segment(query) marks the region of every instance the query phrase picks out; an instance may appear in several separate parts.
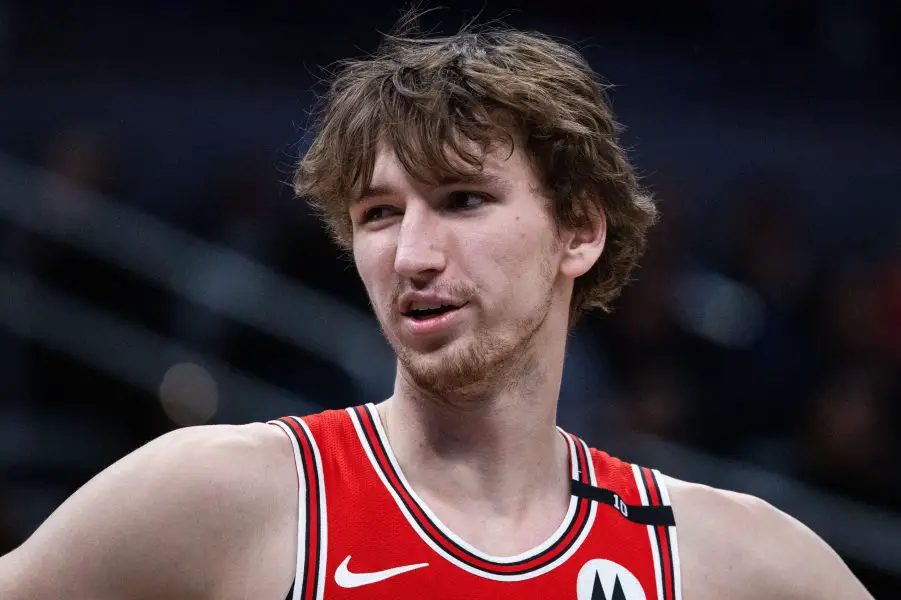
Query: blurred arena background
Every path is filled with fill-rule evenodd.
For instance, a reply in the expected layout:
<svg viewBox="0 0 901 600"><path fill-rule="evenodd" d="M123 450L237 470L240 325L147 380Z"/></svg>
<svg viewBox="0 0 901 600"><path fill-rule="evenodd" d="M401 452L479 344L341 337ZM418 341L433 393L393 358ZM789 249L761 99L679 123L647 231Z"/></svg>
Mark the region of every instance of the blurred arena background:
<svg viewBox="0 0 901 600"><path fill-rule="evenodd" d="M76 488L119 457L171 428L203 423L240 423L381 399L389 393L394 367L351 264L339 256L307 209L284 184L300 151L322 65L372 48L402 8L394 3L221 2L165 0L150 2L0 0L0 553L12 549ZM806 522L838 550L878 598L901 598L901 203L901 5L891 0L697 0L524 4L511 12L496 3L458 3L430 18L438 29L452 29L477 12L572 40L616 87L612 98L641 171L662 201L664 223L653 232L649 254L613 316L587 318L573 335L560 407L560 423L602 448L681 477L757 494Z"/></svg>

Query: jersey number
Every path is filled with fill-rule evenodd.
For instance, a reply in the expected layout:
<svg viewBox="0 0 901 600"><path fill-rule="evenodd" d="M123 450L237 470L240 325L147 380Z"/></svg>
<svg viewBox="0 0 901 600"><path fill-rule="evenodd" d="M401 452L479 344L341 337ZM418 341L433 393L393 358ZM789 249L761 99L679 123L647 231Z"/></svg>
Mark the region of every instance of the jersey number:
<svg viewBox="0 0 901 600"><path fill-rule="evenodd" d="M614 493L614 507L621 512L624 517L628 517L628 507L618 495Z"/></svg>

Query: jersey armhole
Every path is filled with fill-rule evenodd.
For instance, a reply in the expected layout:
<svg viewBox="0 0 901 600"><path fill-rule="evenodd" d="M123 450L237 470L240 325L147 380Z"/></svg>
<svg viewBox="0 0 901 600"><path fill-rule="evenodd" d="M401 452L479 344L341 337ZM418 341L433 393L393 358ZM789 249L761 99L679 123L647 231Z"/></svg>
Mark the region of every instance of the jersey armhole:
<svg viewBox="0 0 901 600"><path fill-rule="evenodd" d="M648 534L654 566L658 600L682 600L681 576L678 549L677 528L674 520L670 525L647 525ZM670 498L665 479L659 471L633 464L632 469L642 505L652 507L671 507Z"/></svg>
<svg viewBox="0 0 901 600"><path fill-rule="evenodd" d="M292 583L284 600L300 600L300 588L298 584L306 569L306 552L302 542L305 538L305 533L308 526L307 520L308 518L304 498L307 494L303 462L301 457L300 448L296 438L289 426L281 420L267 422L269 424L278 428L284 433L292 445L294 457L298 507L297 512L297 519L296 558L294 575L292 579Z"/></svg>
<svg viewBox="0 0 901 600"><path fill-rule="evenodd" d="M682 600L681 570L679 556L679 550L676 523L668 528L670 543L671 565L673 577L674 600ZM656 470L653 470L660 492L662 503L667 506L672 506L668 488L667 477Z"/></svg>

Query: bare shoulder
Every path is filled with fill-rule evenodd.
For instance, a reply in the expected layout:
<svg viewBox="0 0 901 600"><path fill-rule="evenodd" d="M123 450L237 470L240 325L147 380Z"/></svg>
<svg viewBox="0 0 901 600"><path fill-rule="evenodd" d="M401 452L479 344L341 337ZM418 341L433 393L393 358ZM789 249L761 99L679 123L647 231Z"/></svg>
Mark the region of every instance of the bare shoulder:
<svg viewBox="0 0 901 600"><path fill-rule="evenodd" d="M279 428L263 423L245 425L216 425L185 428L173 431L151 442L113 467L126 473L132 470L141 470L147 477L162 476L171 484L166 487L201 496L213 494L223 502L242 504L264 502L283 487L279 481L293 471L294 460L291 443Z"/></svg>
<svg viewBox="0 0 901 600"><path fill-rule="evenodd" d="M288 492L294 488L294 481L290 478L294 471L292 447L280 429L266 424L256 423L241 426L223 425L203 426L179 429L160 437L113 465L101 477L107 480L103 487L146 502L151 513L163 511L168 519L187 519L196 524L208 515L214 515L218 527L240 528L247 519L223 518L222 510L238 511L247 516L254 514L267 515L278 503L294 499ZM94 480L79 492L90 492ZM185 511L186 506L196 510Z"/></svg>
<svg viewBox="0 0 901 600"><path fill-rule="evenodd" d="M227 590L232 597L235 586L248 586L247 592L262 592L255 581L233 581L231 573L275 570L273 585L288 588L292 572L294 536L285 533L296 529L296 483L292 445L278 428L264 424L237 426L210 426L180 429L158 438L106 469L76 492L18 549L0 561L0 596L12 598L65 596L71 598L214 598ZM263 568L262 561L274 561L273 566Z"/></svg>
<svg viewBox="0 0 901 600"><path fill-rule="evenodd" d="M872 598L836 553L820 538L802 523L764 501L752 496L668 478L667 482L676 519L684 598L690 600L729 598L740 600L802 600L827 597L854 600Z"/></svg>

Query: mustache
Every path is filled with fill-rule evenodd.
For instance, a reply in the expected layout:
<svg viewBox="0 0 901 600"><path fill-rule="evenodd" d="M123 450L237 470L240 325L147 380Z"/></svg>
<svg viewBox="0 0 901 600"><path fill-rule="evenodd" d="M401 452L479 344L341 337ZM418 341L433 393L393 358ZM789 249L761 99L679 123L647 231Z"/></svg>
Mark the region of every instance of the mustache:
<svg viewBox="0 0 901 600"><path fill-rule="evenodd" d="M395 286L392 292L392 303L396 305L403 294L409 292L425 293L448 297L464 301L468 301L477 296L478 290L476 286L462 282L446 282L431 284L425 286L415 285L408 281L406 282L398 282Z"/></svg>

